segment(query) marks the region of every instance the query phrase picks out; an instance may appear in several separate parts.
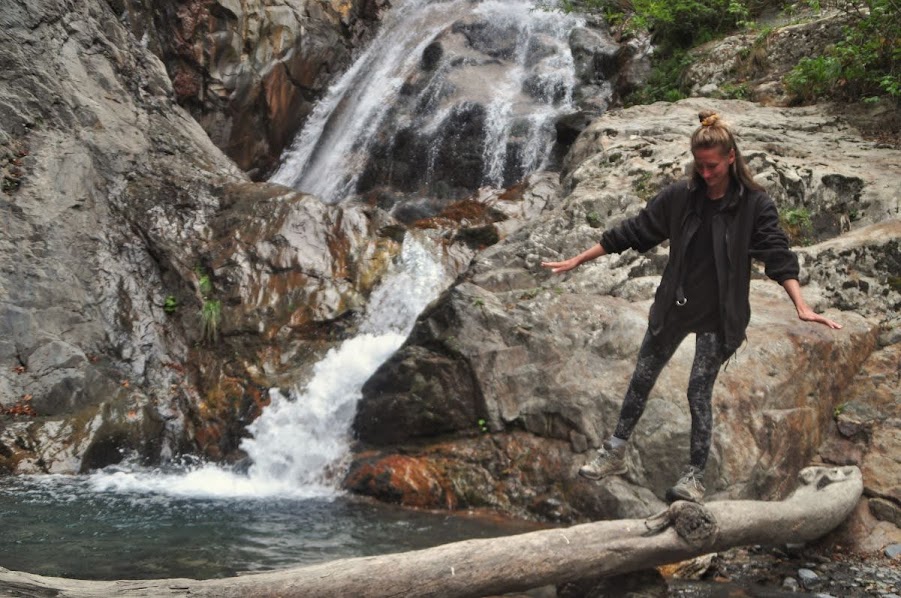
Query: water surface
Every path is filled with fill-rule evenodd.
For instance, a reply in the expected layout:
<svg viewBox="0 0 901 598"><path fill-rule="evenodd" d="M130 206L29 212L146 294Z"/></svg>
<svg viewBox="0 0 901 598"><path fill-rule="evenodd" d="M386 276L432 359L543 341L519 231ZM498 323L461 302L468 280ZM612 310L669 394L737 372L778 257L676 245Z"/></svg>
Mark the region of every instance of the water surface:
<svg viewBox="0 0 901 598"><path fill-rule="evenodd" d="M456 540L491 537L535 529L531 524L511 522L483 516L410 510L343 495L313 498L226 498L189 496L116 488L102 490L106 478L117 474L108 472L87 476L23 476L0 479L0 567L45 575L99 580L182 577L201 579L231 576L242 572L270 570L327 561L345 557L365 556L424 548Z"/></svg>

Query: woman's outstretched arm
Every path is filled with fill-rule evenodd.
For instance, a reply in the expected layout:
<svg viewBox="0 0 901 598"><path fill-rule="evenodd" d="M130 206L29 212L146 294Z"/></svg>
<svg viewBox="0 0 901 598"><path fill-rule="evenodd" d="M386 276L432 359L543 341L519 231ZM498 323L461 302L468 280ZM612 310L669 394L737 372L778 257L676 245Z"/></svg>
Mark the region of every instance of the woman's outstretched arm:
<svg viewBox="0 0 901 598"><path fill-rule="evenodd" d="M551 269L554 274L571 270L583 263L600 257L606 254L604 247L599 243L576 256L563 261L555 262L544 262L540 265L545 268Z"/></svg>
<svg viewBox="0 0 901 598"><path fill-rule="evenodd" d="M813 311L807 304L803 298L798 280L794 279L788 279L782 282L782 285L794 304L800 319L804 321L815 322L820 323L834 329L842 329L841 325Z"/></svg>

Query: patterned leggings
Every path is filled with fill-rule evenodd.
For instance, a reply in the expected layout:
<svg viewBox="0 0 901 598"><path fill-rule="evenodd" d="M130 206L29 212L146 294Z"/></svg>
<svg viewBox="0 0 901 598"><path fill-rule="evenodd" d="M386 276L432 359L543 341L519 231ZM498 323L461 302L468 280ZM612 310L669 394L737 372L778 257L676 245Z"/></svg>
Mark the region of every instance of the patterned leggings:
<svg viewBox="0 0 901 598"><path fill-rule="evenodd" d="M696 350L688 385L687 394L692 421L690 448L690 464L700 472L705 468L712 437L712 414L711 403L713 387L720 368L725 360L721 333L708 332L696 334ZM617 438L628 440L643 412L650 392L663 368L673 355L688 333L676 334L665 340L657 339L648 331L645 336L640 349L636 366L622 405L618 423L614 434Z"/></svg>

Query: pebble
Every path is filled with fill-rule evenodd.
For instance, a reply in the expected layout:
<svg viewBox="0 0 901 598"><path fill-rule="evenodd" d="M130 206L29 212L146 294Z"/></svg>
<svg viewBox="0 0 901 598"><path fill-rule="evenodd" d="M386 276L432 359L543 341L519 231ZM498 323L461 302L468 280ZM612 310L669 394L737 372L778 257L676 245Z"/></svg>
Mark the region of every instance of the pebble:
<svg viewBox="0 0 901 598"><path fill-rule="evenodd" d="M891 544L885 548L884 554L890 558L896 558L901 557L901 544Z"/></svg>
<svg viewBox="0 0 901 598"><path fill-rule="evenodd" d="M823 598L901 598L901 569L898 565L898 556L888 557L889 552L871 554L864 560L848 555L838 554L828 562L817 563L819 555L804 554L792 559L776 548L771 551L747 549L743 551L736 550L730 555L733 560L724 560L718 564L719 572L739 586L758 584L770 585L774 595L803 594ZM671 595L675 598L696 598L700 596L719 596L715 593L699 594L678 593ZM738 594L747 596L757 594Z"/></svg>
<svg viewBox="0 0 901 598"><path fill-rule="evenodd" d="M820 577L813 571L806 568L802 568L798 570L798 576L802 585L803 585L805 589L810 589L820 584Z"/></svg>

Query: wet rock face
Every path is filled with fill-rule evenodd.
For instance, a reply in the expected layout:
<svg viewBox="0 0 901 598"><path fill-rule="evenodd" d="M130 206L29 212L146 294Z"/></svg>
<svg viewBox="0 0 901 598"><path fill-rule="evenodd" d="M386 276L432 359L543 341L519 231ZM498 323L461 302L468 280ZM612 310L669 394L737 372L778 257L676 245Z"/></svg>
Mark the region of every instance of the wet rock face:
<svg viewBox="0 0 901 598"><path fill-rule="evenodd" d="M389 448L361 451L351 465L343 484L353 492L404 505L453 509L486 507L528 518L559 522L568 522L578 519L580 512L602 510L616 517L638 517L640 513L659 512L665 505L648 490L631 486L617 479L601 489L594 483L574 475L578 465L571 460L571 450L566 442L548 440L527 432L512 430L505 434L493 434L476 421L459 432L454 439L437 440L419 448L416 454L396 453ZM562 478L550 473L561 471L570 473Z"/></svg>
<svg viewBox="0 0 901 598"><path fill-rule="evenodd" d="M348 65L353 49L360 46L378 23L380 13L388 4L382 0L355 0L351 2L320 2L316 0L282 0L278 2L245 2L208 0L149 2L141 0L116 0L110 6L129 23L134 34L162 59L172 81L176 100L190 111L218 146L244 170L258 180L271 173L279 158L333 78Z"/></svg>
<svg viewBox="0 0 901 598"><path fill-rule="evenodd" d="M546 157L545 146L553 145L555 137L562 148L569 145L575 137L566 130L579 124L568 115L574 107L586 114L599 115L614 98L615 81L627 64L647 58L637 55L625 57L620 46L602 28L572 27L564 32L566 17L530 21L528 27L505 13L497 15L476 14L459 19L424 48L417 69L406 77L400 96L381 122L357 187L360 194L387 187L403 192L427 192L436 197L457 198L470 194L483 185L509 187L540 166ZM559 119L568 121L561 128L557 125ZM554 119L543 118L546 113L554 113Z"/></svg>
<svg viewBox="0 0 901 598"><path fill-rule="evenodd" d="M221 209L211 220L212 238L199 256L210 278L211 290L199 298L200 326L191 329L195 340L188 357L203 392L189 408L197 445L204 454L216 459L232 459L247 426L268 403L268 387L277 386L289 387L309 374L309 368L332 346L354 332L359 312L402 244L389 235L393 222L378 210L356 205L332 206L280 186L257 183L237 183L224 188ZM221 308L221 318L215 330L203 328L203 309L212 302Z"/></svg>
<svg viewBox="0 0 901 598"><path fill-rule="evenodd" d="M534 517L568 519L649 515L688 461L690 418L684 394L694 352L689 337L659 378L627 452L628 474L583 487L574 471L613 430L646 325L648 309L667 258L667 247L604 257L563 276L551 276L539 262L571 256L597 242L603 229L638 211L660 186L683 175L691 158L686 147L699 110L712 105L738 129L742 151L761 167L757 176L783 213L803 207L813 214L841 216L852 205L858 210L850 231L813 245L798 247L807 302L845 325L839 332L799 321L783 290L754 267L751 297L753 314L747 342L719 377L714 392L715 435L705 480L709 497L780 497L832 433L837 409L847 401L869 354L897 342L899 288L891 281L900 231L897 220L884 220L895 204L898 152L857 141L843 124L815 109L773 110L745 103L689 100L611 112L591 124L576 141L565 163L562 199L550 199L534 220L479 254L466 274L421 317L407 342L365 386L355 430L363 446L373 448L388 472L391 454L405 454L422 466L446 472L442 488L469 488L454 504L502 504L504 509ZM476 433L502 444L512 435L526 434L539 456L532 465L540 502L516 493L504 503L489 482L476 485L456 481L488 478L506 489L505 474L451 455L456 448L468 455ZM856 453L877 463L896 441L880 427L871 444ZM872 410L848 406L845 428L872 429ZM385 413L408 424L386 430L373 422ZM393 500L405 500L403 476L383 475L397 485ZM838 234L837 228L821 227L808 242ZM893 502L892 491L873 482L873 493ZM366 492L379 495L381 486L368 485Z"/></svg>
<svg viewBox="0 0 901 598"><path fill-rule="evenodd" d="M441 125L434 137L417 133L415 127L406 128L397 132L389 146L377 145L373 148L358 184L358 191L364 193L384 185L406 193L414 192L428 185L431 193L439 197L453 198L467 195L479 187L483 180L484 168L482 147L485 134L486 115L484 106L473 103L466 103L455 107L452 112ZM430 164L422 162L430 158L434 161ZM436 140L440 140L440 145L435 146Z"/></svg>

